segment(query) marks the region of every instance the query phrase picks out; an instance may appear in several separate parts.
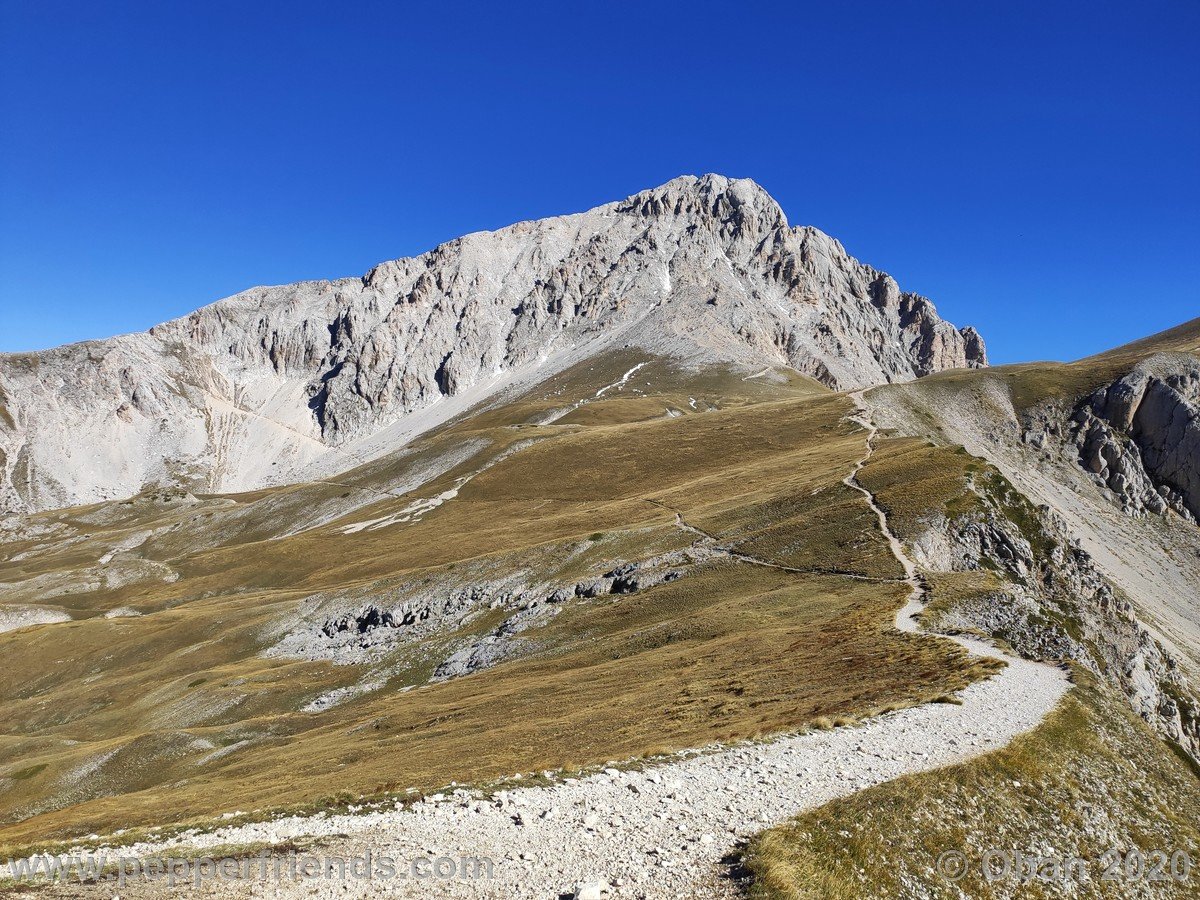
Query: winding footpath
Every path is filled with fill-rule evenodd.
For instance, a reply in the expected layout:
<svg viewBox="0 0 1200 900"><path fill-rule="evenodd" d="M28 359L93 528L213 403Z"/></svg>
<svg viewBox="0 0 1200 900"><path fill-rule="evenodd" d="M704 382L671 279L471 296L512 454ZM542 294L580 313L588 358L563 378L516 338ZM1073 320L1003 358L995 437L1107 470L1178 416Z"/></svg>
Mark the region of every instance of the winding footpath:
<svg viewBox="0 0 1200 900"><path fill-rule="evenodd" d="M807 810L903 775L944 767L1001 748L1018 735L1036 726L1070 687L1065 673L1058 668L1011 657L982 642L950 637L973 654L1001 659L1008 665L999 673L960 692L961 705L934 703L881 715L858 725L783 737L770 742L706 748L639 771L610 768L590 777L503 791L486 799L463 789L404 808L348 815L283 819L182 836L163 843L135 845L112 853L170 855L174 849L284 842L302 836L325 837L319 853L350 857L370 851L402 860L402 878L339 882L213 884L209 896L328 897L561 898L733 898L738 892L721 861L741 840ZM859 408L854 420L868 430L866 453L844 481L869 502L913 592L896 617L896 628L913 633L925 591L918 574L871 492L857 482L858 473L874 453L876 433L860 392L849 395ZM406 865L411 858L488 857L493 863L493 880L413 880ZM134 886L121 897L156 896Z"/></svg>

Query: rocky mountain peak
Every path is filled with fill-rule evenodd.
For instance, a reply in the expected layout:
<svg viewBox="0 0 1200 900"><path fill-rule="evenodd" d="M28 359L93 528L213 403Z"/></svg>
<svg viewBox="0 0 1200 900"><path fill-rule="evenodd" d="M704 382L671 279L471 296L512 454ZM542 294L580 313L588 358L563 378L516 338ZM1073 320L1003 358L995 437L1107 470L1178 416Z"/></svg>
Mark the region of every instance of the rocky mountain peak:
<svg viewBox="0 0 1200 900"><path fill-rule="evenodd" d="M466 235L420 255L379 264L362 277L252 289L140 334L36 353L35 365L0 356L0 443L4 469L0 488L7 506L35 508L136 493L147 480L179 480L208 489L249 489L360 461L366 441L376 454L513 380L535 380L614 346L633 346L692 365L789 366L839 390L913 378L947 368L986 365L985 349L977 332L944 323L926 298L902 291L893 278L851 258L840 243L812 227L790 227L779 205L756 182L711 175L682 177L592 210ZM95 449L85 461L70 449L81 436Z"/></svg>
<svg viewBox="0 0 1200 900"><path fill-rule="evenodd" d="M612 205L616 212L656 219L671 218L683 220L689 223L710 222L720 231L730 237L759 236L788 227L787 219L777 202L759 185L751 179L732 179L718 174L708 174L701 176L681 176L659 187L635 194L623 202Z"/></svg>

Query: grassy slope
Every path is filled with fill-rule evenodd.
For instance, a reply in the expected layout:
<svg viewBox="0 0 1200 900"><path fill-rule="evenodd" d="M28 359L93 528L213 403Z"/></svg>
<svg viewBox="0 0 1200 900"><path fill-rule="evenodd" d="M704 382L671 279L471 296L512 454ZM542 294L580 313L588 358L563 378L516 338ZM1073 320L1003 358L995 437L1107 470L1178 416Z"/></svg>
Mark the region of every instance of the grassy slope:
<svg viewBox="0 0 1200 900"><path fill-rule="evenodd" d="M181 573L174 583L146 579L54 597L77 621L0 634L0 700L7 708L0 736L0 843L5 849L113 827L203 818L223 811L326 803L333 797L492 779L514 772L577 766L795 727L819 717L849 716L946 694L979 673L953 645L889 630L905 588L822 574L831 569L893 579L900 573L862 500L840 482L864 449L864 434L842 421L849 404L800 380L775 386L712 373L682 376L655 362L633 383L551 425L537 425L545 413L620 377L631 361L615 359L568 373L541 392L485 410L429 435L405 453L322 483L187 504L143 500L41 516L42 524L66 523L71 540L37 538L8 546L0 581L74 576L130 532L161 527L133 554ZM744 552L813 573L792 573L727 561L636 595L579 603L526 634L536 652L464 679L418 687L450 645L396 649L372 671L386 671L387 687L320 714L296 712L323 691L363 679L361 668L262 657L273 623L315 595L336 593L369 598L414 583L461 585L499 572L530 571L569 583L613 563L689 544L693 538L675 526L673 510ZM508 448L516 451L469 482L455 499L415 522L345 536L337 526L387 514L446 489ZM478 452L410 495L390 496L408 472L469 443ZM367 503L339 521L280 537L281 526L351 501ZM127 604L144 613L140 618L104 619L102 612ZM497 623L484 618L470 625L481 632Z"/></svg>
<svg viewBox="0 0 1200 900"><path fill-rule="evenodd" d="M1044 400L1058 398L1075 401L1127 374L1138 362L1155 353L1181 353L1200 354L1200 319L1196 319L1169 330L1100 354L1070 363L1044 362L1007 365L984 370L953 370L930 376L920 382L925 390L936 391L940 385L952 390L977 386L983 381L998 381L1010 391L1016 410L1025 410Z"/></svg>
<svg viewBox="0 0 1200 900"><path fill-rule="evenodd" d="M1107 850L1183 850L1200 861L1200 780L1181 762L1167 752L1125 705L1084 673L1077 673L1078 686L1038 729L981 760L932 773L905 777L828 805L758 837L750 853L757 880L754 896L774 900L857 900L862 897L997 898L1044 898L1065 896L1059 885L1000 880L989 883L980 868L984 850L1099 860ZM1198 875L1193 872L1189 882L1102 882L1102 866L1092 866L1092 882L1075 884L1077 897L1196 897ZM935 867L940 853L955 850L966 854L972 868L957 882L942 877Z"/></svg>
<svg viewBox="0 0 1200 900"><path fill-rule="evenodd" d="M1083 670L1075 670L1076 688L1041 726L998 753L938 772L907 777L827 805L759 836L748 852L749 865L755 876L754 896L766 900L837 900L862 897L997 898L1062 896L1058 886L984 880L978 863L985 849L1077 856L1094 861L1109 849L1184 850L1200 861L1200 778L1132 713L1123 699ZM916 438L887 440L859 478L877 494L897 535L912 540L921 533L926 516L968 513L979 499L965 487L970 479L987 484L987 466L956 449L933 446ZM948 608L965 599L1003 588L1002 578L992 571L930 574L930 611ZM1140 884L1095 882L1078 887L1081 897L1195 897L1195 874L1189 883ZM937 857L946 850L962 850L974 866L962 880L953 883L937 873ZM1023 510L1014 508L1006 512L1018 522Z"/></svg>

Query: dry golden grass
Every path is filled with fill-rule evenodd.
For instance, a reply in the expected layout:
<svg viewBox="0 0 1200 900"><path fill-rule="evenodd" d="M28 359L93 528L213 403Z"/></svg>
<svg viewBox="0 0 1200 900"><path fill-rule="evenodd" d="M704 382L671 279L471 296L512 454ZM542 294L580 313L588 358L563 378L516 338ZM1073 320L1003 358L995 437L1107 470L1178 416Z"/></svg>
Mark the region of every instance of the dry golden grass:
<svg viewBox="0 0 1200 900"><path fill-rule="evenodd" d="M878 502L888 515L889 528L904 541L914 539L927 529L931 517L952 516L969 511L973 496L968 487L970 479L985 472L988 467L959 447L941 447L919 438L892 438L878 440L876 453L859 475L859 482L874 493Z"/></svg>
<svg viewBox="0 0 1200 900"><path fill-rule="evenodd" d="M865 449L865 433L843 420L851 405L801 379L776 385L648 368L661 387L565 425L528 424L620 377L630 360L615 359L595 371L568 373L540 393L489 408L430 434L404 452L325 482L189 503L141 500L43 515L42 523L65 522L78 537L0 567L0 581L75 576L131 531L156 530L135 553L181 574L173 584L146 579L54 597L77 621L0 634L0 699L6 710L0 741L0 851L95 831L210 817L223 811L324 805L344 797L491 780L516 772L572 767L796 728L824 716L833 722L945 695L983 671L948 642L901 634L889 627L907 587L893 581L865 582L827 573L845 571L891 580L901 574L866 505L840 482ZM262 657L274 625L312 596L331 592L384 593L396 584L465 584L481 573L531 571L563 585L622 559L635 559L690 544L696 537L676 526L675 513L745 554L803 571L791 572L731 561L707 565L686 578L636 594L569 605L562 614L527 632L529 654L466 678L421 686L455 635L389 652L386 687L321 713L297 712L311 698L364 677L358 667ZM491 462L453 500L412 523L347 535L338 526L395 512L416 496L434 495ZM473 452L411 495L379 494L463 445ZM352 501L362 505L333 522L286 535L287 526ZM145 613L140 618L104 619L102 612L126 604ZM667 418L681 397L708 411ZM37 548L32 539L3 548L7 557ZM497 624L494 615L469 624L479 634Z"/></svg>
<svg viewBox="0 0 1200 900"><path fill-rule="evenodd" d="M922 390L935 393L941 390L955 391L977 387L987 381L999 383L1010 393L1015 408L1020 412L1047 400L1064 400L1073 402L1125 375L1139 362L1154 353L1186 353L1200 356L1200 319L1195 319L1172 329L1088 358L1069 363L1043 362L1004 365L981 371L951 370L933 375L921 380Z"/></svg>
<svg viewBox="0 0 1200 900"><path fill-rule="evenodd" d="M862 896L908 898L916 885L932 900L1014 897L1048 898L1065 896L1063 887L1052 884L986 883L978 866L985 848L1097 860L1109 849L1182 850L1200 858L1200 782L1118 698L1083 671L1075 672L1077 686L1038 728L997 752L972 762L931 773L904 777L829 804L757 837L747 858L756 880L752 896L761 900L859 900ZM1092 866L1093 882L1079 886L1071 896L1105 898L1140 896L1151 886L1156 897L1196 897L1195 872L1189 881L1129 884L1101 882L1102 867ZM973 865L967 876L955 883L940 876L935 867L938 856L949 849L964 852Z"/></svg>

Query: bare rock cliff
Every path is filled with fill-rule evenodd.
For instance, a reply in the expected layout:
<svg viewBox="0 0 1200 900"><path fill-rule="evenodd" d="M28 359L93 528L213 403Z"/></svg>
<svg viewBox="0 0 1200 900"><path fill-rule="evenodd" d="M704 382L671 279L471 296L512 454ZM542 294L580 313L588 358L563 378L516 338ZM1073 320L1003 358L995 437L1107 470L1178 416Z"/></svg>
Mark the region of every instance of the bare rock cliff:
<svg viewBox="0 0 1200 900"><path fill-rule="evenodd" d="M1082 465L1112 491L1128 512L1164 513L1169 507L1188 519L1200 516L1200 362L1187 354L1158 354L1145 361L1124 377L1092 394L1077 410L1074 420Z"/></svg>

